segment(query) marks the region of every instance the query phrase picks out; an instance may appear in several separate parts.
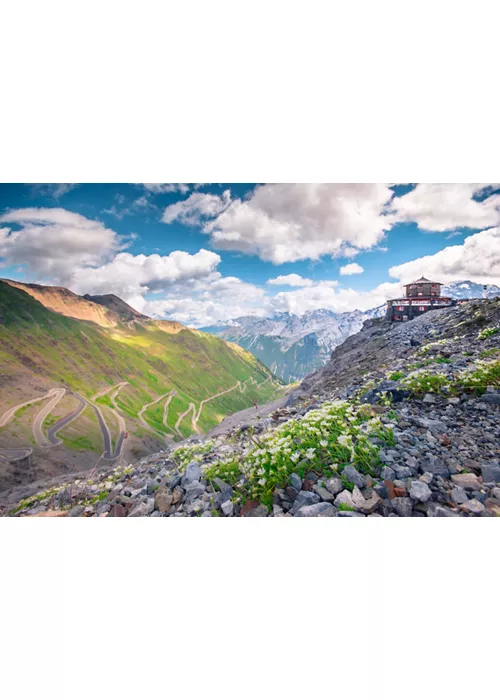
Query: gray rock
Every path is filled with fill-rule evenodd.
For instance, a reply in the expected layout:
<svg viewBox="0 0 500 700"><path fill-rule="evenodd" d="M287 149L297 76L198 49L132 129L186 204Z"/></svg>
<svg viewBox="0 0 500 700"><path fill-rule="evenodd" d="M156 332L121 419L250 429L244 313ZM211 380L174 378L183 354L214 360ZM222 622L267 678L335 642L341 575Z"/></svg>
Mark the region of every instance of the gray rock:
<svg viewBox="0 0 500 700"><path fill-rule="evenodd" d="M220 492L224 492L229 490L231 489L232 490L231 486L218 477L215 477L212 482L216 485Z"/></svg>
<svg viewBox="0 0 500 700"><path fill-rule="evenodd" d="M70 509L68 513L68 517L81 517L85 509L85 506L74 506L74 507Z"/></svg>
<svg viewBox="0 0 500 700"><path fill-rule="evenodd" d="M465 503L468 499L467 495L464 489L459 486L455 486L451 491L450 496L453 502L458 504Z"/></svg>
<svg viewBox="0 0 500 700"><path fill-rule="evenodd" d="M197 461L192 461L187 466L182 480L183 486L191 483L194 481L199 481L201 477L201 472L199 464Z"/></svg>
<svg viewBox="0 0 500 700"><path fill-rule="evenodd" d="M251 509L246 515L246 517L267 517L268 515L268 510L266 506L262 504L260 504L254 508Z"/></svg>
<svg viewBox="0 0 500 700"><path fill-rule="evenodd" d="M221 506L221 509L224 514L228 517L232 516L234 512L234 505L232 501L228 500L229 501L225 501Z"/></svg>
<svg viewBox="0 0 500 700"><path fill-rule="evenodd" d="M432 456L422 464L419 467L421 472L424 473L428 472L436 476L441 476L447 479L450 475L450 469L440 460L436 458Z"/></svg>
<svg viewBox="0 0 500 700"><path fill-rule="evenodd" d="M340 504L344 504L354 508L354 504L351 492L347 490L345 490L338 494L334 501L334 505L338 508Z"/></svg>
<svg viewBox="0 0 500 700"><path fill-rule="evenodd" d="M343 490L344 486L340 478L336 477L332 477L325 482L325 486L330 493L335 496Z"/></svg>
<svg viewBox="0 0 500 700"><path fill-rule="evenodd" d="M500 483L500 466L494 465L490 465L486 464L481 467L481 472L483 479L484 483Z"/></svg>
<svg viewBox="0 0 500 700"><path fill-rule="evenodd" d="M458 513L457 513L442 505L438 503L431 501L428 505L427 513L427 517L458 517Z"/></svg>
<svg viewBox="0 0 500 700"><path fill-rule="evenodd" d="M481 502L476 499L472 499L460 505L460 509L465 512L475 515L479 515L485 510L485 506Z"/></svg>
<svg viewBox="0 0 500 700"><path fill-rule="evenodd" d="M451 480L455 486L459 486L466 490L477 490L481 488L481 483L476 475L472 473L462 473L460 474L452 475Z"/></svg>
<svg viewBox="0 0 500 700"><path fill-rule="evenodd" d="M192 502L204 493L206 489L206 487L202 485L199 481L192 481L186 486L185 501L188 504Z"/></svg>
<svg viewBox="0 0 500 700"><path fill-rule="evenodd" d="M419 481L421 481L429 485L433 481L434 477L433 473L428 472L424 472L420 478L419 476Z"/></svg>
<svg viewBox="0 0 500 700"><path fill-rule="evenodd" d="M307 506L303 506L296 511L295 517L335 517L337 513L336 509L330 504L325 502L322 502Z"/></svg>
<svg viewBox="0 0 500 700"><path fill-rule="evenodd" d="M334 498L334 495L324 487L319 484L315 484L313 487L313 491L317 494L322 501L333 502Z"/></svg>
<svg viewBox="0 0 500 700"><path fill-rule="evenodd" d="M411 484L409 494L411 498L420 502L425 502L429 500L432 495L432 491L426 483L422 481L412 481Z"/></svg>
<svg viewBox="0 0 500 700"><path fill-rule="evenodd" d="M384 480L393 481L396 477L396 472L390 467L385 466L382 470L381 474L381 478Z"/></svg>
<svg viewBox="0 0 500 700"><path fill-rule="evenodd" d="M142 502L137 504L129 513L128 517L144 517L150 515L154 510L154 499L150 498L147 502Z"/></svg>
<svg viewBox="0 0 500 700"><path fill-rule="evenodd" d="M378 506L382 502L380 496L374 490L368 499L366 499L357 486L355 486L352 493L352 499L355 508L365 514L371 514Z"/></svg>
<svg viewBox="0 0 500 700"><path fill-rule="evenodd" d="M396 512L400 517L411 517L413 505L411 499L407 497L397 497L391 500L392 506Z"/></svg>
<svg viewBox="0 0 500 700"><path fill-rule="evenodd" d="M190 503L186 505L186 513L191 516L195 516L204 511L204 505L201 499L197 499Z"/></svg>
<svg viewBox="0 0 500 700"><path fill-rule="evenodd" d="M365 515L359 512L355 511L338 511L337 513L337 517L366 517Z"/></svg>
<svg viewBox="0 0 500 700"><path fill-rule="evenodd" d="M364 488L364 479L362 475L353 465L349 464L343 469L342 476L346 478L350 482L354 484L359 488Z"/></svg>
<svg viewBox="0 0 500 700"><path fill-rule="evenodd" d="M292 514L295 514L301 507L306 506L312 505L318 503L320 500L319 496L316 493L308 491L300 491L295 501L291 510Z"/></svg>
<svg viewBox="0 0 500 700"><path fill-rule="evenodd" d="M395 464L394 469L396 473L397 479L403 480L411 477L413 474L412 470L409 467L405 466L400 466L396 465Z"/></svg>
<svg viewBox="0 0 500 700"><path fill-rule="evenodd" d="M498 392L487 392L481 397L483 402L490 404L496 405L500 405L500 392L496 391Z"/></svg>
<svg viewBox="0 0 500 700"><path fill-rule="evenodd" d="M423 401L424 403L429 404L434 404L436 403L436 399L434 395L432 394L426 393L423 399Z"/></svg>
<svg viewBox="0 0 500 700"><path fill-rule="evenodd" d="M302 488L302 480L298 474L294 473L293 472L290 476L290 480L291 486L297 490L297 492L300 492Z"/></svg>
<svg viewBox="0 0 500 700"><path fill-rule="evenodd" d="M384 380L375 388L367 392L361 396L361 402L364 403L375 404L379 402L382 394L386 392L393 402L399 402L409 396L409 391L404 388L401 384L391 380Z"/></svg>

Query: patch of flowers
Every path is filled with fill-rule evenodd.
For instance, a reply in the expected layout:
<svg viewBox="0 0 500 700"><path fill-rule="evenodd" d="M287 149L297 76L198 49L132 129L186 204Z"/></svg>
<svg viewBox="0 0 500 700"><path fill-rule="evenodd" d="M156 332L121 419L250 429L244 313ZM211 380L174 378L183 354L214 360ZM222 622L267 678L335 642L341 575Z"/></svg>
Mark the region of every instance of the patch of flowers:
<svg viewBox="0 0 500 700"><path fill-rule="evenodd" d="M478 336L476 337L480 340L483 340L493 336L500 332L500 327L492 327L490 328L486 328L479 332Z"/></svg>
<svg viewBox="0 0 500 700"><path fill-rule="evenodd" d="M202 443L182 446L172 451L171 456L182 471L190 462L194 460L200 460L205 455L211 452L215 444L215 440L208 440Z"/></svg>
<svg viewBox="0 0 500 700"><path fill-rule="evenodd" d="M456 388L475 392L481 394L485 392L488 386L500 386L500 360L491 360L493 361L478 360L473 368L465 370L459 373Z"/></svg>
<svg viewBox="0 0 500 700"><path fill-rule="evenodd" d="M267 505L271 505L275 489L286 485L291 474L296 471L303 479L307 472L312 471L328 476L341 473L347 464L354 464L362 473L371 474L381 463L379 456L379 444L393 444L394 438L391 428L383 424L378 416L373 416L368 406L356 406L346 401L326 402L320 407L310 411L300 419L291 419L275 430L253 440L252 446L247 448L244 453L214 462L203 474L208 479L218 477L229 483L242 498L259 500Z"/></svg>
<svg viewBox="0 0 500 700"><path fill-rule="evenodd" d="M405 378L401 382L405 388L409 390L412 395L420 396L429 393L441 393L447 386L448 388L451 380L443 374L437 373L433 373L423 370L419 370L411 373Z"/></svg>

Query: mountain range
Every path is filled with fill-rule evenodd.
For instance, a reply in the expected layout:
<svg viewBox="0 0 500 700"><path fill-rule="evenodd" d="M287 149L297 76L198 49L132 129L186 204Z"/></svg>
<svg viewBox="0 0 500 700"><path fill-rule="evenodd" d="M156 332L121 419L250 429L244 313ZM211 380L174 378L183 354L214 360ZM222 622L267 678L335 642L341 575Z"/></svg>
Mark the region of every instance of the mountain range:
<svg viewBox="0 0 500 700"><path fill-rule="evenodd" d="M325 365L334 349L350 336L360 331L364 321L385 315L385 304L366 311L355 310L351 312L338 313L325 309L320 309L308 312L301 316L285 313L281 313L265 319L250 316L238 318L221 325L207 327L203 330L229 341L235 342L252 353L260 360L277 376L285 382L294 382ZM442 287L442 295L459 299L472 298L481 298L483 294L483 285L468 281L458 281ZM500 295L500 287L488 284L486 292L488 299Z"/></svg>
<svg viewBox="0 0 500 700"><path fill-rule="evenodd" d="M115 295L80 296L64 288L0 280L0 490L10 484L44 475L91 468L97 461L114 464L159 451L166 443L180 440L194 433L205 432L219 423L225 416L258 403L264 403L282 394L283 386L254 356L237 345L203 332L186 328L177 322L154 320L137 312Z"/></svg>

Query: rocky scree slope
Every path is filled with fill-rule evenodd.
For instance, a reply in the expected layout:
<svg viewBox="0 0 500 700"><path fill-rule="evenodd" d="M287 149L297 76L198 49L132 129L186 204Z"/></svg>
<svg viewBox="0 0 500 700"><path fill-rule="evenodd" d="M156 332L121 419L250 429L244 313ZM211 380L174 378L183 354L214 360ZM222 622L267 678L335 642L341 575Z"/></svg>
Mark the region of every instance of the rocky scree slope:
<svg viewBox="0 0 500 700"><path fill-rule="evenodd" d="M431 312L406 324L389 324L382 320L366 322L362 331L334 351L328 366L307 378L298 391L291 395L287 406L252 425L244 425L217 440L190 439L177 448L154 455L124 469L97 472L91 480L54 486L17 504L4 504L4 514L44 515L48 512L62 516L245 517L488 517L500 515L500 299L464 303L457 307Z"/></svg>

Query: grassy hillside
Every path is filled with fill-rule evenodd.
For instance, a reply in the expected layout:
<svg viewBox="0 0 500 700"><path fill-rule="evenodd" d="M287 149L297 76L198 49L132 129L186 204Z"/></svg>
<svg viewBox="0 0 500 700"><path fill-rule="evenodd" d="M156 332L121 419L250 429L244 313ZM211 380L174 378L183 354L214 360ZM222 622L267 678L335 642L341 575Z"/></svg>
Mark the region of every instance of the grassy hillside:
<svg viewBox="0 0 500 700"><path fill-rule="evenodd" d="M115 325L105 327L91 321L72 318L50 310L24 291L0 280L0 414L12 406L55 387L64 387L80 394L89 400L97 393L123 382L128 382L113 399L113 391L95 401L104 412L111 431L115 427L111 418L113 405L126 420L128 430L140 436L147 432L137 416L143 406L172 391L176 392L169 405L166 426L163 421L165 401L160 401L145 410L142 417L151 429L149 437L169 435L174 439L180 439L175 427L177 419L193 403L197 412L202 401L235 387L220 397L205 403L199 416L199 429L204 431L216 425L224 416L247 407L254 401L262 403L276 396L282 389L266 368L253 356L241 348L211 335L187 329L177 324L163 324L147 319L124 322L117 315ZM187 436L193 432L189 413L179 427L181 435ZM75 442L75 423L62 431L61 438ZM0 447L6 447L2 434L3 428L0 432ZM47 424L55 422L55 416L49 416ZM62 411L58 406L56 413L59 418Z"/></svg>

